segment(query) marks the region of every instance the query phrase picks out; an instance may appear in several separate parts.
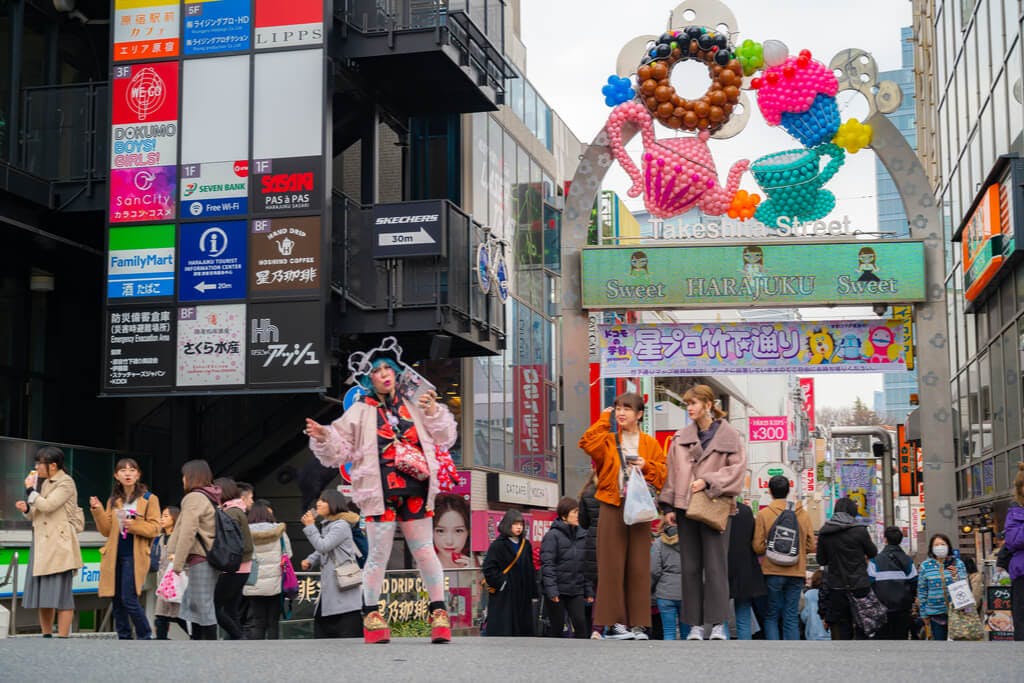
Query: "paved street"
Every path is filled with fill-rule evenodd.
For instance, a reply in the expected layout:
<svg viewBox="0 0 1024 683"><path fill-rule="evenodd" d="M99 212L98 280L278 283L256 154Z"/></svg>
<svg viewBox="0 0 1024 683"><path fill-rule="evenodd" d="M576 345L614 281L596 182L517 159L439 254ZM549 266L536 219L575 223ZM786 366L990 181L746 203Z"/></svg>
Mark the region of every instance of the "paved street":
<svg viewBox="0 0 1024 683"><path fill-rule="evenodd" d="M140 674L144 680L184 680L225 682L370 680L375 681L572 681L632 683L639 681L819 681L833 683L849 680L934 683L944 681L1000 683L1024 680L1024 648L1015 643L850 642L846 643L686 642L605 642L540 639L462 638L447 646L432 646L423 639L403 639L384 646L366 646L358 641L166 642L124 642L82 639L44 641L38 638L18 638L0 641L0 681L73 680L77 683L112 680Z"/></svg>

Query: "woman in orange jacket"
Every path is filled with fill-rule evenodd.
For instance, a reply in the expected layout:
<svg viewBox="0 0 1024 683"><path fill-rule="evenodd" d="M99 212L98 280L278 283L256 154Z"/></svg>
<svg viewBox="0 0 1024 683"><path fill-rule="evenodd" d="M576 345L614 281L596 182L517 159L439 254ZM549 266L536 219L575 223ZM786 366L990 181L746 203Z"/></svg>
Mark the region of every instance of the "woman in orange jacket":
<svg viewBox="0 0 1024 683"><path fill-rule="evenodd" d="M639 424L644 412L644 398L634 393L624 393L616 398L613 406L605 409L598 420L581 437L578 446L592 458L598 481L595 497L600 505L597 546L598 586L594 612L594 623L612 625L606 637L612 639L648 639L644 629L651 627L650 567L651 527L647 522L628 526L623 521L622 492L631 467L639 469L648 483L658 489L663 485L667 471L663 450L654 438L640 431ZM612 430L613 420L618 431Z"/></svg>

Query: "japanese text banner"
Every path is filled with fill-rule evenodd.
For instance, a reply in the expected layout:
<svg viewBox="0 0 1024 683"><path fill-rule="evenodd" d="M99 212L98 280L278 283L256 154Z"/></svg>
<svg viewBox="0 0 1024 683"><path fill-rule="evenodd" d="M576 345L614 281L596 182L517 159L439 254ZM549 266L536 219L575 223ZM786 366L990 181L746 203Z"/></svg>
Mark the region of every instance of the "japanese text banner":
<svg viewBox="0 0 1024 683"><path fill-rule="evenodd" d="M850 321L782 321L776 322L701 324L624 324L599 326L601 374L605 377L663 376L797 372L803 373L906 372L902 321L892 320L854 320Z"/></svg>

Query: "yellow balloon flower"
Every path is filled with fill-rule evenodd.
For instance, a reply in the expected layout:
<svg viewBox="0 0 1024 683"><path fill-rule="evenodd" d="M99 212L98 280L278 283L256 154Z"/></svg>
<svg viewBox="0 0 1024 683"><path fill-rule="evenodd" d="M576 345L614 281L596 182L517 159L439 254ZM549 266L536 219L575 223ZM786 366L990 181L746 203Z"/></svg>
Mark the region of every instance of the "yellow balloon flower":
<svg viewBox="0 0 1024 683"><path fill-rule="evenodd" d="M832 142L837 145L845 149L849 154L854 154L866 147L870 146L873 133L872 127L868 124L862 124L856 118L852 118L843 123L839 128Z"/></svg>

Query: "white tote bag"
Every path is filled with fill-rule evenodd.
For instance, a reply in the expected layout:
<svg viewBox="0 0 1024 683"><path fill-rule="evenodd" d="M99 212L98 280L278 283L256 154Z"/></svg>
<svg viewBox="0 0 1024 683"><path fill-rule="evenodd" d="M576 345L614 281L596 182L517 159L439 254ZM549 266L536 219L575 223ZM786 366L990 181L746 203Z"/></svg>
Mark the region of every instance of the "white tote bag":
<svg viewBox="0 0 1024 683"><path fill-rule="evenodd" d="M630 525L652 521L658 518L658 511L643 476L637 468L632 468L626 487L625 498L623 509L623 518L626 525Z"/></svg>

